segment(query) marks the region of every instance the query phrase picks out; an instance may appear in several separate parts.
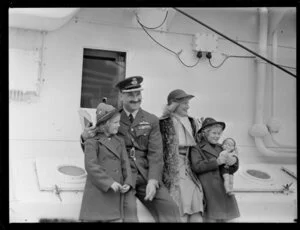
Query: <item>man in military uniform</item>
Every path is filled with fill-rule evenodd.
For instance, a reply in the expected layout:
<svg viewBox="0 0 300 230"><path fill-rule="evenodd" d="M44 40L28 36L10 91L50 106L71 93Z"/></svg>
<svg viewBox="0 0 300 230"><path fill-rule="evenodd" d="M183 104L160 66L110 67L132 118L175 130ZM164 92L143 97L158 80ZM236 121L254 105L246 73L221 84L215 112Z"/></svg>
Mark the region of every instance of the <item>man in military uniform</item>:
<svg viewBox="0 0 300 230"><path fill-rule="evenodd" d="M143 90L140 84L143 80L143 78L139 76L133 76L118 83L116 86L120 91L122 104L123 108L121 114L121 118L119 132L118 134L124 139L129 157L132 171L133 183L135 187L137 197L148 209L157 222L179 222L180 218L179 209L169 194L162 182L163 159L163 155L162 139L159 126L159 119L154 115L147 112L140 108L142 98L141 91ZM81 136L83 140L94 135L91 129L86 129Z"/></svg>

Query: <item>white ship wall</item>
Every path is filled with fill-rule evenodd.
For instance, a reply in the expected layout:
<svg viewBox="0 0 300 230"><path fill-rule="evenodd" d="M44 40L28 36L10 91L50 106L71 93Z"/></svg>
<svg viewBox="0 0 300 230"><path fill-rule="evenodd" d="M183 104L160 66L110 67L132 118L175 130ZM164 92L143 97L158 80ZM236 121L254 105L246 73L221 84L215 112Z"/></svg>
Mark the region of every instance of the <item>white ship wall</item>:
<svg viewBox="0 0 300 230"><path fill-rule="evenodd" d="M144 77L143 88L144 86L142 108L160 117L168 94L173 89L180 88L197 97L190 101L190 115L196 117L211 117L226 122L227 127L224 133L224 137L231 136L236 139L241 151L240 156L242 163L260 163L265 162L291 164L296 162L285 158L270 158L264 157L257 151L253 139L248 132L254 121L257 71L255 59L237 58L230 58L218 69L213 69L205 58L194 68L184 67L175 56L152 41L142 29L123 27L118 24L112 26L99 23L105 18L105 14L99 15L87 9L82 9L75 18L58 30L48 32L45 36L44 41L42 76L45 80L42 86L40 95L37 101L29 103L25 102L11 101L9 105L9 146L10 170L23 160L27 158L50 157L75 157L84 159L79 140L81 129L78 112L80 105L82 73L83 48L92 48L127 52L126 76L139 75ZM217 13L202 12L197 18L252 50L258 52L258 17L246 12L234 14L224 11L224 13ZM296 79L278 69L276 73L276 116L282 123L282 128L278 136L282 143L296 146ZM188 65L193 65L197 60L192 49L192 34L199 32L212 33L200 25L177 13L170 28L170 33L155 31L150 31L151 35L161 43L176 52L182 50L181 58ZM40 49L42 42L42 33L38 31L9 28L9 48L28 50ZM279 63L290 66L296 66L296 53L295 40L291 40L287 34L290 30L288 24L283 26L278 41L279 45L278 52ZM218 51L231 55L254 56L241 48L224 39L219 39ZM270 117L271 111L270 106L271 96L270 76L267 76L264 119L266 123ZM14 182L12 182L10 191L11 199L15 199ZM123 20L133 20L131 17Z"/></svg>
<svg viewBox="0 0 300 230"><path fill-rule="evenodd" d="M195 68L184 67L175 56L153 42L141 29L123 28L119 26L109 26L98 24L88 23L84 21L87 10L82 10L78 16L79 20L73 20L61 28L45 35L42 77L45 79L38 102L30 103L10 102L10 128L11 154L30 154L34 156L47 155L80 155L82 151L78 147L78 141L81 130L77 111L80 105L83 48L90 48L127 51L127 76L140 75L144 76L143 108L159 116L166 101L166 97L171 90L181 88L197 97L189 102L191 106L190 113L194 117L210 116L226 122L227 126L224 136L234 136L241 147L254 148L253 138L248 134L248 129L252 126L254 119L256 84L256 63L254 59L230 58L219 68L215 69L210 66L207 59L203 59ZM296 79L277 69L276 104L276 114L282 123L282 142L287 144L296 145ZM230 37L249 42L239 42L250 49L257 51L257 20L252 14L247 17L239 15L232 15L225 12L221 14L201 14L196 17ZM176 51L183 50L181 57L186 64L191 65L195 63L196 59L191 46L193 36L182 33L203 32L209 32L200 25L180 15L180 19L174 21L170 30L179 30L182 34L154 32L149 31L160 42L171 49ZM10 28L9 35L9 47L27 50L39 49L41 45L42 33L31 30L14 29ZM279 36L279 45L287 47L279 47L278 52L279 62L284 65L295 66L295 48L289 48L296 41L290 41L284 37L284 41ZM218 50L226 54L254 56L248 52L226 40L220 38ZM270 118L270 88L268 75L267 80L265 107L265 122ZM33 148L41 143L45 143L42 151ZM21 149L15 150L18 145Z"/></svg>

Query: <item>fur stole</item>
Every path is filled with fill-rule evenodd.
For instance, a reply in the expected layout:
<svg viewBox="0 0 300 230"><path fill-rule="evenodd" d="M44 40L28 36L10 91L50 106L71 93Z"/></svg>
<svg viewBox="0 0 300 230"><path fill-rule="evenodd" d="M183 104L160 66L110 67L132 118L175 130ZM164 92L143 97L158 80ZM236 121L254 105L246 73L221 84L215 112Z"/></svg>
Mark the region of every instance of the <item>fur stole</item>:
<svg viewBox="0 0 300 230"><path fill-rule="evenodd" d="M177 204L179 200L179 189L177 188L179 184L179 169L178 146L178 142L175 129L171 117L169 117L160 120L160 128L162 136L163 144L163 153L164 165L162 179L163 182L170 194Z"/></svg>
<svg viewBox="0 0 300 230"><path fill-rule="evenodd" d="M179 184L179 150L178 141L174 125L172 119L172 115L170 115L160 119L160 130L162 135L163 145L163 150L164 166L162 180L164 184L167 188L170 194L176 203L179 204L180 197ZM187 172L195 183L200 189L202 192L202 187L200 182L193 172L192 173L189 157L189 153L185 160L186 164L186 168ZM196 133L196 126L191 117L190 119L194 133Z"/></svg>

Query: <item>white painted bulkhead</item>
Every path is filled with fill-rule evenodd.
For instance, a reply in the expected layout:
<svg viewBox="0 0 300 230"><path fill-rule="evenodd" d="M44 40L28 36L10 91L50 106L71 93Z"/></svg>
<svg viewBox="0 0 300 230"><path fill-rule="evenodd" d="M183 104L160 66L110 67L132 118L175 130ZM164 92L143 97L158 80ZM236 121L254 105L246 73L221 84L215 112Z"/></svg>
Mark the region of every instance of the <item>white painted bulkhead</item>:
<svg viewBox="0 0 300 230"><path fill-rule="evenodd" d="M60 209L58 205L62 203L51 193L40 194L36 188L21 189L20 178L31 180L32 184L36 183L34 168L30 168L39 157L56 158L75 158L83 162L83 153L80 147L79 138L81 130L78 113L80 105L82 74L83 48L91 48L127 52L126 76L139 75L144 76L142 108L160 117L168 94L173 89L180 88L196 96L190 102L190 115L198 118L210 116L226 122L224 137L234 137L237 141L240 151L241 165L254 164L259 163L296 165L296 158L286 158L283 152L282 157L272 158L265 157L257 151L253 139L248 132L254 121L256 76L256 60L249 58L230 58L218 69L211 68L206 58L201 59L199 64L193 68L184 67L175 56L152 41L143 30L134 24L133 10L124 11L121 15L119 9L90 9L82 8L68 23L56 30L45 32L9 27L9 49L40 50L43 44L43 51L41 76L43 80L38 98L31 103L16 101L9 101L9 128L10 196L12 221L36 222L38 210L47 204L54 208L52 218L75 218L80 206L81 192L61 192L62 201L69 204ZM257 8L240 10L218 9L187 9L190 14L252 50L258 52L258 17ZM276 116L281 122L281 128L277 138L283 143L296 146L296 79L278 69L276 73ZM156 40L176 52L182 51L180 56L187 65L193 65L197 60L195 53L192 49L192 38L195 33L213 33L207 29L176 12L169 27L169 32L149 31ZM295 28L295 18L291 17L288 24L279 25L278 48L278 63L288 66L296 67L296 41L292 39ZM254 56L224 39L219 39L218 51L230 55L237 55ZM265 123L269 119L270 113L271 88L269 74L266 81L264 116ZM216 65L220 64L223 58L213 53L212 62ZM36 206L36 212L26 212L29 202ZM26 219L23 214L17 215L21 211L27 215ZM269 42L268 51L272 50ZM271 65L266 67L271 72ZM34 190L36 196L29 192ZM272 147L271 142L265 141Z"/></svg>

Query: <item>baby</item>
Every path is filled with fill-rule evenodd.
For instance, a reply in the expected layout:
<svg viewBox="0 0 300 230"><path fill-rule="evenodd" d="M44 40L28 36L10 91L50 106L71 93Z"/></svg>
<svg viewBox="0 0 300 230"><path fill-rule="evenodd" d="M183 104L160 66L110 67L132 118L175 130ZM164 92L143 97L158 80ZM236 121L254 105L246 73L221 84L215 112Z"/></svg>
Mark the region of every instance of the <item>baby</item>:
<svg viewBox="0 0 300 230"><path fill-rule="evenodd" d="M232 166L225 164L222 169L221 171L224 179L224 185L226 192L228 195L232 195L233 191L233 177ZM234 139L232 138L227 138L223 140L222 146L224 150L219 154L222 155L225 157L226 160L229 156L236 156L237 158L237 152L236 143Z"/></svg>

